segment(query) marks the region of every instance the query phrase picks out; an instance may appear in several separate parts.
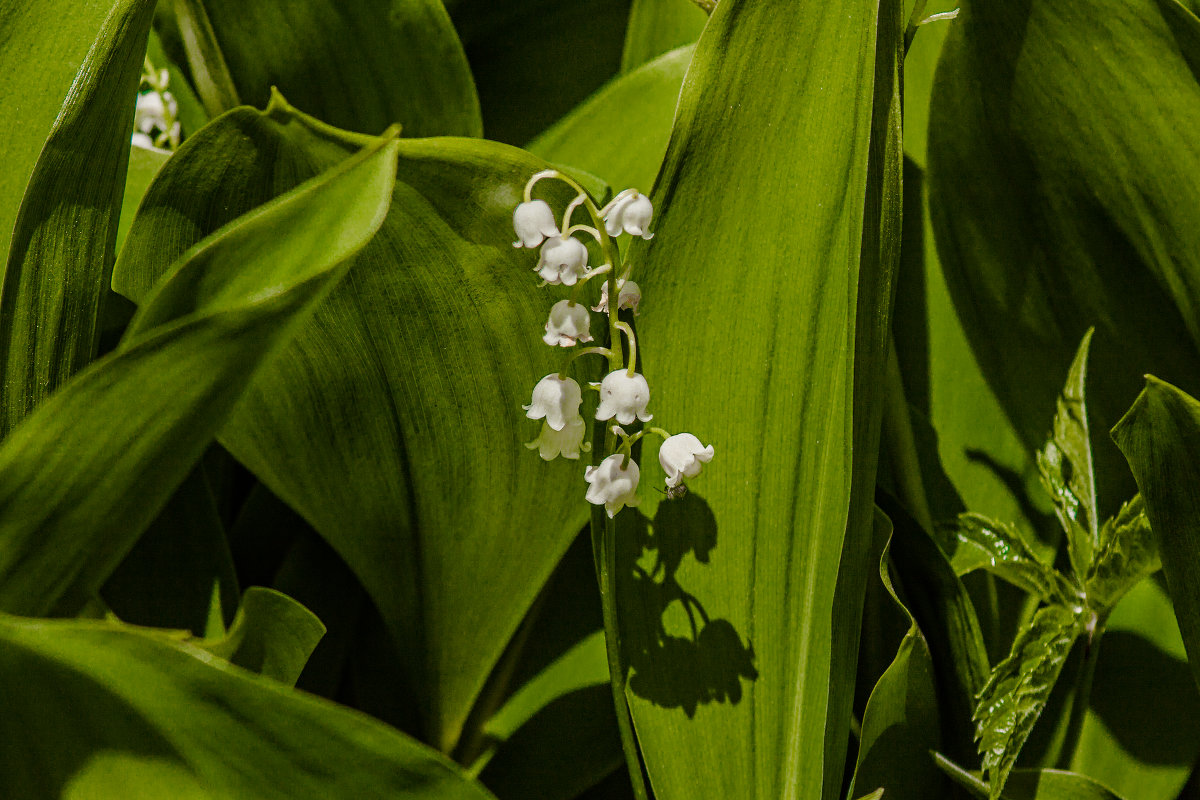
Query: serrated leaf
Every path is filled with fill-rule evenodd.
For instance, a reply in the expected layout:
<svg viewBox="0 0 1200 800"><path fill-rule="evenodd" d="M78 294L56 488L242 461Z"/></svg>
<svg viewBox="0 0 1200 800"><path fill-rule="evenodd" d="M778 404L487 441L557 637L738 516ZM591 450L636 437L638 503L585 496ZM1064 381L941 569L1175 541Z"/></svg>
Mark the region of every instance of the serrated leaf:
<svg viewBox="0 0 1200 800"><path fill-rule="evenodd" d="M1085 400L1087 361L1093 329L1089 329L1084 336L1071 365L1066 383L1057 400L1052 435L1035 457L1043 483L1054 504L1055 513L1066 535L1073 572L1078 581L1088 574L1094 551L1099 544L1099 531L1094 471Z"/></svg>
<svg viewBox="0 0 1200 800"><path fill-rule="evenodd" d="M1024 536L1009 524L992 520L980 514L965 513L959 515L956 521L942 527L943 536L952 538L946 543L951 551L950 561L956 573L961 576L982 568L1047 602L1065 602L1076 593L1068 581L1043 558L1030 548Z"/></svg>
<svg viewBox="0 0 1200 800"><path fill-rule="evenodd" d="M1122 798L1100 783L1082 774L1054 769L1013 769L1002 796L1003 800L1122 800ZM989 798L988 785L975 773L966 770L939 754L934 754L937 766L963 788L980 798Z"/></svg>
<svg viewBox="0 0 1200 800"><path fill-rule="evenodd" d="M1058 676L1076 638L1084 629L1085 614L1063 606L1049 605L1039 609L1027 627L1020 632L1014 642L1010 654L994 668L980 695L974 718L979 749L989 786L989 795L992 800L999 798L1020 751L1045 707Z"/></svg>
<svg viewBox="0 0 1200 800"><path fill-rule="evenodd" d="M97 354L101 308L112 270L136 95L154 4L148 0L122 0L113 5L80 68L24 190L8 250L0 253L6 259L0 287L0 439L5 436L51 393L92 360ZM12 117L21 117L19 101L3 97Z"/></svg>
<svg viewBox="0 0 1200 800"><path fill-rule="evenodd" d="M375 234L391 202L396 146L379 139L365 150L258 211L219 230L164 269L171 274L145 300L116 351L92 364L46 401L5 439L0 449L0 609L27 614L72 613L88 602L169 498L220 428L256 373L295 332L295 327L345 274L352 256Z"/></svg>
<svg viewBox="0 0 1200 800"><path fill-rule="evenodd" d="M1085 591L1094 608L1101 611L1111 609L1127 591L1143 579L1161 568L1158 549L1140 493L1123 505L1116 516L1106 520L1100 532L1100 543L1087 577Z"/></svg>

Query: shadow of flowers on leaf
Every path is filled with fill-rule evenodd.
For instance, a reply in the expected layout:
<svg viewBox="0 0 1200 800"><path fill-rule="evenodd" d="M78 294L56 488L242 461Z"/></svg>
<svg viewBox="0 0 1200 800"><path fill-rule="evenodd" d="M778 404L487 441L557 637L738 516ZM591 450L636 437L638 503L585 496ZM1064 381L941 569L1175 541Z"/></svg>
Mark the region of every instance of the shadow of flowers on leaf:
<svg viewBox="0 0 1200 800"><path fill-rule="evenodd" d="M633 694L663 708L680 708L692 718L699 705L715 702L738 704L743 696L742 680L754 681L758 677L753 646L741 636L728 619L712 618L702 602L678 582L676 573L689 555L701 564L709 564L718 539L715 516L704 499L692 493L678 499L661 502L654 521L635 511L627 514L633 524L618 536L619 601L622 607L622 651L631 674L627 686Z"/></svg>

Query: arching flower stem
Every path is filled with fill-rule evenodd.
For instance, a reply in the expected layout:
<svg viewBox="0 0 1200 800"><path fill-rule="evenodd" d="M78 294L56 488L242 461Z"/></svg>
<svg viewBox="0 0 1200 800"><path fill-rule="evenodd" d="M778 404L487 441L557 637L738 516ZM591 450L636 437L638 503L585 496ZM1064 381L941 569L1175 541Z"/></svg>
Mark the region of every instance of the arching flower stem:
<svg viewBox="0 0 1200 800"><path fill-rule="evenodd" d="M606 357L610 357L610 352L609 348L601 347L588 347L572 352L563 364L557 375L561 378L565 378L568 367L574 360L582 356L593 354L600 354Z"/></svg>
<svg viewBox="0 0 1200 800"><path fill-rule="evenodd" d="M629 362L627 371L627 375L631 378L635 375L636 371L637 355L637 349L636 338L630 325L622 321L617 321L614 326L618 330L624 332L629 345ZM610 316L615 313L616 303L610 303ZM614 366L614 370L622 368L618 361ZM617 346L612 349L617 352Z"/></svg>

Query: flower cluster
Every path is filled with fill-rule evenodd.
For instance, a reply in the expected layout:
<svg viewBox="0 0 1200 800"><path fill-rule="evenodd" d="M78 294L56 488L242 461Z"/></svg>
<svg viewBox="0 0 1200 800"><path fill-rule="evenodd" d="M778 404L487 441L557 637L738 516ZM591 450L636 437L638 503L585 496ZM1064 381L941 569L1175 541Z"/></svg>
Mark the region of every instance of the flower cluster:
<svg viewBox="0 0 1200 800"><path fill-rule="evenodd" d="M590 386L600 392L595 420L617 422L606 431L607 454L597 465L585 467L586 500L604 506L610 518L626 506L636 506L640 469L632 457L632 446L648 432L662 437L658 459L666 475L666 495L676 497L687 491L683 479L697 476L715 452L690 433L671 434L656 426L628 434L621 426L650 422L650 388L644 376L637 372L637 344L632 326L617 315L624 308L636 314L641 298L640 286L630 279L631 267L627 264L618 276L619 254L612 239L626 233L649 241L653 207L649 198L633 189L624 190L599 210L577 183L554 169L535 174L525 187L524 200L513 212L516 248L541 248L535 270L544 285L566 286L572 290L569 298L554 303L544 327L543 341L551 347L568 348L593 341L589 308L579 300L582 288L593 278L604 278L598 304L590 310L604 314L608 322L608 347L595 346L572 351L560 371L543 377L533 389L531 402L523 407L529 419L543 420L540 435L526 446L548 461L560 456L574 460L593 446L584 441L588 427L581 414L582 387L565 373L574 358L595 353L608 358L610 372L598 383ZM536 184L547 177L563 181L577 192L559 221L548 203L531 195ZM590 268L588 247L576 234L591 236L603 254L604 264ZM582 207L590 216L592 225L572 224L573 213ZM628 346L628 366L620 339L623 334ZM609 301L616 295L615 308Z"/></svg>
<svg viewBox="0 0 1200 800"><path fill-rule="evenodd" d="M145 148L172 151L180 144L181 126L177 120L178 104L171 92L167 90L169 74L166 69L157 70L147 57L141 79L141 89L137 99L132 144Z"/></svg>

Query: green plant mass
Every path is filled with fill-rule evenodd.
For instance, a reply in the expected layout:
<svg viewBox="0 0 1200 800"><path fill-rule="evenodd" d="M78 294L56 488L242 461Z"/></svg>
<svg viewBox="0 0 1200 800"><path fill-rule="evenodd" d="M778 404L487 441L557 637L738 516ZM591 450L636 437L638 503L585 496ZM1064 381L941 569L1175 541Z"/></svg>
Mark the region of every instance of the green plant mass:
<svg viewBox="0 0 1200 800"><path fill-rule="evenodd" d="M1200 267L1200 6L1192 0L577 0L50 0L0 3L0 586L0 798L19 800L461 800L1174 800L1200 797Z"/></svg>

